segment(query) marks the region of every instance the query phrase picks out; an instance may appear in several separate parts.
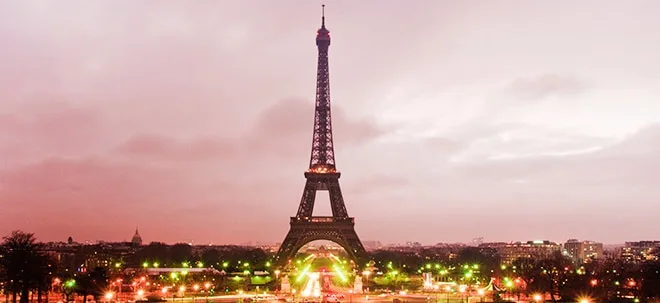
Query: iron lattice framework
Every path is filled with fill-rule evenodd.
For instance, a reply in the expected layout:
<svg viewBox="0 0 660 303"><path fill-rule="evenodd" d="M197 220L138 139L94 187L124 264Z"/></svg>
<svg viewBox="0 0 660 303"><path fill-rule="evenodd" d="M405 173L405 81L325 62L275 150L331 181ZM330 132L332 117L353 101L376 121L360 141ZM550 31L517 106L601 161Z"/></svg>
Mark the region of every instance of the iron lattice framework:
<svg viewBox="0 0 660 303"><path fill-rule="evenodd" d="M336 171L332 131L328 55L330 40L329 32L325 26L325 18L323 14L321 28L317 31L316 43L318 50L317 81L313 138L309 169L305 173L306 183L296 216L290 218L290 230L281 245L274 261L281 266L285 265L303 245L315 240L328 240L336 243L343 247L354 261L360 261L365 255L365 250L354 228L354 219L348 215L339 184L340 172ZM313 216L313 211L316 194L320 191L327 191L330 199L332 215L327 217Z"/></svg>

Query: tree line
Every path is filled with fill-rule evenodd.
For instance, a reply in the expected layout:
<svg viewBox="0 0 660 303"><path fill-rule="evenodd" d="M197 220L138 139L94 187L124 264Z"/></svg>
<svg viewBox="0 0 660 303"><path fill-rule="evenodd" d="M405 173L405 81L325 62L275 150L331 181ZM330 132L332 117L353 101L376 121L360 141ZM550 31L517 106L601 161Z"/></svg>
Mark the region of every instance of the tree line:
<svg viewBox="0 0 660 303"><path fill-rule="evenodd" d="M108 283L107 270L101 267L95 268L88 272L82 273L66 270L59 270L57 260L44 252L43 244L38 242L32 233L28 233L21 231L13 231L9 236L5 236L0 246L0 285L3 291L6 301L25 303L35 300L40 303L49 291L56 287L65 295L66 303L75 295L82 295L84 303L90 295L98 300Z"/></svg>
<svg viewBox="0 0 660 303"><path fill-rule="evenodd" d="M559 253L541 258L521 258L505 266L494 249L475 247L466 247L456 250L443 248L406 252L381 250L372 252L367 269L374 272L373 278L365 282L374 286L395 287L420 285L421 273L431 272L438 280L469 284L485 285L492 281L499 290L497 294L503 296L531 296L539 294L546 295L553 301L573 301L582 296L587 296L599 302L630 301L647 301L660 297L660 262L656 260L634 263L614 258L607 258L579 264ZM46 253L43 245L37 241L33 234L15 230L0 243L0 286L7 301L25 303L34 300L41 303L43 295L54 289L63 294L67 302L73 296L82 296L84 302L89 297L99 298L108 287L110 278L120 278L122 268L132 266L152 266L159 261L164 266L180 267L185 262L206 267L213 267L226 272L268 270L271 254L256 248L234 247L212 248L196 253L189 244L168 245L160 243L153 243L139 248L119 263L109 263L110 268L100 267L80 271L76 268L68 268ZM217 277L216 282L225 281L229 288L229 278ZM245 281L235 281L240 288ZM357 273L361 273L364 268L358 268ZM121 264L118 272L115 264ZM654 253L660 256L660 250Z"/></svg>

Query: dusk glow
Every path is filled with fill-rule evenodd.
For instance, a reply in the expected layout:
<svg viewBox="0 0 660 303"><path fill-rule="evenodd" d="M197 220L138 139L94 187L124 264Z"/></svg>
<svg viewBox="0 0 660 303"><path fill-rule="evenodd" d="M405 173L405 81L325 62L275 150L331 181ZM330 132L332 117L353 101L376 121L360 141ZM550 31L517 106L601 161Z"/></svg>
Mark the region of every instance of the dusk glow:
<svg viewBox="0 0 660 303"><path fill-rule="evenodd" d="M589 239L610 243L658 238L657 218L660 211L660 76L659 1L326 1L326 25L332 36L329 57L335 159L345 203L361 241L377 240L384 243L423 242L467 242L478 236L490 241ZM316 31L320 25L320 1L40 1L18 0L0 2L0 175L0 235L19 229L32 232L42 241L130 240L137 226L144 241L204 244L281 242L300 203L312 142L317 59ZM331 215L328 196L317 196L314 215Z"/></svg>

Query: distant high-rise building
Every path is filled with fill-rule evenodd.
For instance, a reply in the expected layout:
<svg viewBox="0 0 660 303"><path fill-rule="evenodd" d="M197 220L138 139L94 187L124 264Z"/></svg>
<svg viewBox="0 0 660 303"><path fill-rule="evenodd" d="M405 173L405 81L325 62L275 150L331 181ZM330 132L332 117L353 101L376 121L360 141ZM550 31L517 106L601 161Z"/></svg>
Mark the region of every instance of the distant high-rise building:
<svg viewBox="0 0 660 303"><path fill-rule="evenodd" d="M500 242L492 243L484 243L478 247L486 247L495 249L502 260L502 263L506 264L510 264L517 259L522 258L546 258L551 257L554 253L561 252L561 244L556 243L545 240L538 240L534 241L521 242L507 243Z"/></svg>
<svg viewBox="0 0 660 303"><path fill-rule="evenodd" d="M654 249L660 249L660 241L637 241L633 242L625 242L625 246L621 249L620 256L624 259L631 262L646 261L646 260L650 261L659 259L657 255L652 254Z"/></svg>
<svg viewBox="0 0 660 303"><path fill-rule="evenodd" d="M137 228L136 227L135 233L132 238L131 243L132 245L137 246L141 246L142 244L142 239Z"/></svg>
<svg viewBox="0 0 660 303"><path fill-rule="evenodd" d="M569 239L564 245L564 251L566 255L567 255L577 262L587 262L594 259L601 258L603 255L603 244L598 242L590 241L579 241L576 239Z"/></svg>

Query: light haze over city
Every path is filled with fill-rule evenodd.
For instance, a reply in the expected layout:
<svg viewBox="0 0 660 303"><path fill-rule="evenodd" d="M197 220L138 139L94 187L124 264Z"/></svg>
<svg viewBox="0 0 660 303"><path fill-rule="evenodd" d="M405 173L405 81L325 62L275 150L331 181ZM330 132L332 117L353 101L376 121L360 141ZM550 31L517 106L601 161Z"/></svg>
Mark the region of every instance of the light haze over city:
<svg viewBox="0 0 660 303"><path fill-rule="evenodd" d="M326 24L333 38L329 53L336 158L346 205L361 239L388 243L414 241L425 243L466 242L477 236L493 241L590 239L608 243L657 238L656 222L660 208L660 43L658 37L660 2L654 1L326 1ZM310 153L317 51L313 40L320 23L320 1L79 1L51 2L21 0L0 3L0 107L0 235L20 228L34 233L42 240L128 240L138 226L145 241L211 243L280 242L299 204ZM328 197L318 197L316 204L318 214L329 214Z"/></svg>

